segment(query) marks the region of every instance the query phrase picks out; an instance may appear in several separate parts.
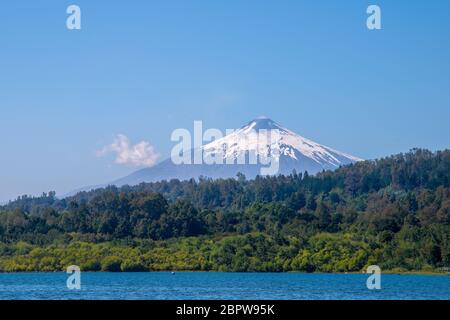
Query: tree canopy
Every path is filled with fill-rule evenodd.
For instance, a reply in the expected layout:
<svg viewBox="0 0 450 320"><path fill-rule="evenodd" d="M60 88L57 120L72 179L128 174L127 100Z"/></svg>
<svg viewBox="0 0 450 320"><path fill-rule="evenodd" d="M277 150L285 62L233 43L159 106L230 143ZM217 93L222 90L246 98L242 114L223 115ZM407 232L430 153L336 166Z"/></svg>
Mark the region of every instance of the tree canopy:
<svg viewBox="0 0 450 320"><path fill-rule="evenodd" d="M357 271L372 262L390 270L398 268L408 270L436 269L450 266L450 150L432 152L416 148L410 152L372 161L364 161L312 176L305 172L284 176L260 177L249 181L241 174L235 179L212 180L207 178L186 181L172 180L118 188L113 186L81 193L64 199L57 199L53 191L38 197L22 196L6 205L0 207L0 271L47 270L61 270L69 262L77 263L87 270L122 271L165 270L286 271L313 271L330 272Z"/></svg>

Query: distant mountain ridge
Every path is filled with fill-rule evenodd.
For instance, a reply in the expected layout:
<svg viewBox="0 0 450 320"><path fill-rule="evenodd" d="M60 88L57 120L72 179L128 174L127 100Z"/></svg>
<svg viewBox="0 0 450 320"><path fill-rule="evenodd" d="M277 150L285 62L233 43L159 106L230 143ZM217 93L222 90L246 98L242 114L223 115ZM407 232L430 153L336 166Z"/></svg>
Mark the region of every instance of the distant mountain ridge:
<svg viewBox="0 0 450 320"><path fill-rule="evenodd" d="M334 170L342 166L364 160L359 158L323 145L303 137L284 127L267 117L259 117L249 122L244 126L220 139L215 140L202 146L201 151L208 156L223 157L223 163L231 162L235 164L183 164L177 165L169 158L150 168L144 168L134 172L129 175L106 184L89 186L77 189L63 196L64 197L75 195L76 193L113 185L120 187L126 185L134 186L144 182L154 182L173 179L188 180L193 178L206 177L215 179L236 177L238 173L244 174L248 179L252 179L261 174L261 168L267 167L267 164L238 164L237 160L243 157L248 160L251 154L263 157L272 156L279 165L279 169L276 174L288 175L294 171L315 174L324 170ZM270 136L278 137L267 145L257 139L257 133L265 132Z"/></svg>
<svg viewBox="0 0 450 320"><path fill-rule="evenodd" d="M234 162L234 164L187 164L175 165L172 160L168 159L153 167L139 170L125 177L112 182L111 185L121 186L126 185L134 185L144 182L153 182L163 180L178 179L183 180L200 177L221 178L235 177L239 172L244 174L247 178L253 178L260 174L263 164L237 164L237 159L244 157L248 159L250 153L260 156L273 156L275 161L279 161L279 169L278 174L290 174L294 170L301 172L308 171L311 175L324 170L333 170L341 166L364 160L357 157L338 151L305 138L283 127L271 119L264 117L260 117L250 122L236 131L220 139L216 140L201 147L203 153L217 157L222 157L224 163ZM269 134L277 133L276 141L270 141L270 145L263 145L255 136L263 130Z"/></svg>

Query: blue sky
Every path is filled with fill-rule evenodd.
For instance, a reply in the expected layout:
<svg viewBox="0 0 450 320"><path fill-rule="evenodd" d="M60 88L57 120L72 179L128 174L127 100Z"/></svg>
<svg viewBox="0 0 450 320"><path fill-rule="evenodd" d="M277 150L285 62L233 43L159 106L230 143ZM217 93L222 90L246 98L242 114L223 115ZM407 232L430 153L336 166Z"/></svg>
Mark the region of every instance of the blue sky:
<svg viewBox="0 0 450 320"><path fill-rule="evenodd" d="M28 1L16 0L0 4L0 132L2 139L0 158L0 202L24 194L36 194L54 189L60 194L82 186L108 182L134 171L136 167L115 163L112 154L100 157L95 153L112 142L118 134L123 134L133 143L148 141L163 158L167 157L173 145L169 136L175 128L192 128L194 120L204 120L204 126L222 129L239 127L254 118L265 115L298 133L315 141L363 158L371 159L420 147L435 150L449 148L450 88L450 1L270 1L242 0L126 1L58 0ZM382 30L372 32L366 28L366 9L369 4L378 4L382 11ZM65 26L66 8L71 4L80 5L82 13L82 30L70 31Z"/></svg>

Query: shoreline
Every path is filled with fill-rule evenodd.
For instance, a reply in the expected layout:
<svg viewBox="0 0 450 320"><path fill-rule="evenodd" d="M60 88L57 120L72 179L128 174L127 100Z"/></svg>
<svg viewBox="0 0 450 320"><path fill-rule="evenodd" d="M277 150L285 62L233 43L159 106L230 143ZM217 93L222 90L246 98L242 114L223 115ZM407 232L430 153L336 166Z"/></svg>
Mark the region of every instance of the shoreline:
<svg viewBox="0 0 450 320"><path fill-rule="evenodd" d="M175 275L178 273L212 273L235 274L292 274L315 275L366 275L370 273L362 272L333 272L329 273L323 272L303 272L299 271L279 272L229 272L219 271L183 270L174 271L172 270L158 271L148 271L126 272L122 271L118 272L104 271L81 271L81 273L104 274L122 274L126 273L130 274L147 273L161 273L159 274L167 273ZM407 271L401 272L393 270L388 270L381 273L381 275L411 275L434 276L450 276L450 272L416 271ZM66 271L16 271L10 272L0 271L0 275L3 274L41 274L62 273L66 274Z"/></svg>

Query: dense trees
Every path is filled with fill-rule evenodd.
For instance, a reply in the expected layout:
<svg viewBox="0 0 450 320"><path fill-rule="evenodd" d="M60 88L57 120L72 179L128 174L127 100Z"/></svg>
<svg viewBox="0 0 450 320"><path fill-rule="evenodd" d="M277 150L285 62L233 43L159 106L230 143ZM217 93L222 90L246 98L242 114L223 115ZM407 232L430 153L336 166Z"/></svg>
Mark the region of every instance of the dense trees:
<svg viewBox="0 0 450 320"><path fill-rule="evenodd" d="M294 172L290 176L262 177L249 181L241 174L235 179L172 181L146 183L133 187L112 187L84 192L65 199L57 199L53 191L38 198L23 196L0 208L0 270L59 270L70 263L79 264L84 270L130 271L174 269L180 270L271 271L356 271L373 262L387 269L399 268L407 270L434 269L450 266L450 151L432 152L419 149L379 160L362 162L313 176Z"/></svg>

